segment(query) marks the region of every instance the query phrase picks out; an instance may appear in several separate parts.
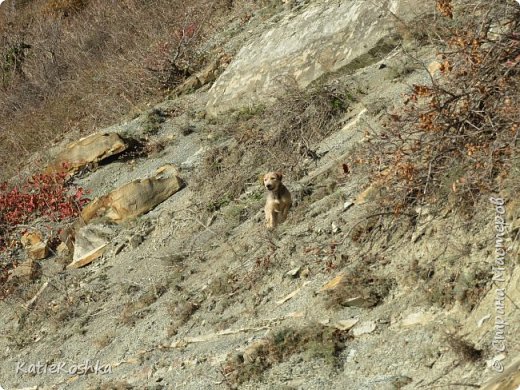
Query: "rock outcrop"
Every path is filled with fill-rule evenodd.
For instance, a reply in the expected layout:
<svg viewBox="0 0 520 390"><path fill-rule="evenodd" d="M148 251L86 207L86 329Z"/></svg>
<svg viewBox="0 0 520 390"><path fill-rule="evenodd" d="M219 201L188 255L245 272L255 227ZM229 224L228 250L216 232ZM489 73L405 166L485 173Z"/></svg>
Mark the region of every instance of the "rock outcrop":
<svg viewBox="0 0 520 390"><path fill-rule="evenodd" d="M207 111L209 115L214 116L231 109L257 104L268 99L280 88L284 78L294 79L301 88L305 87L323 75L346 68L353 71L380 60L396 47L399 42L395 27L406 20L413 19L415 12L420 13L426 12L426 7L421 7L422 1L396 0L377 2L358 0L346 2L328 1L309 5L307 9L295 16L289 15L283 18L277 25L243 47L225 71L217 80L209 92Z"/></svg>
<svg viewBox="0 0 520 390"><path fill-rule="evenodd" d="M105 217L114 222L120 223L146 213L178 191L184 186L183 181L179 178L177 169L173 165L168 165L158 169L154 176L145 179L132 181L102 197L96 199L86 206L82 212L82 220L87 223L94 218L99 217Z"/></svg>
<svg viewBox="0 0 520 390"><path fill-rule="evenodd" d="M104 159L122 152L128 147L119 135L115 133L96 133L81 139L68 145L56 158L54 162L47 167L47 172L69 172L73 173L90 164L94 164Z"/></svg>

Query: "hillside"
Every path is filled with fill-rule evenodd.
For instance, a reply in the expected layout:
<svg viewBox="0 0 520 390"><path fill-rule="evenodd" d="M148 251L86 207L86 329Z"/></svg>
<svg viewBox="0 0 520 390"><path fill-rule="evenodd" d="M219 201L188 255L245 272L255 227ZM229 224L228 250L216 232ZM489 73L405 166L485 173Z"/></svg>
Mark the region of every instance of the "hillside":
<svg viewBox="0 0 520 390"><path fill-rule="evenodd" d="M520 200L519 122L520 8L515 1L497 2L391 0L382 2L339 0L191 2L189 6L167 1L8 0L0 5L1 67L0 110L1 176L8 181L0 187L0 389L445 389L472 388L513 390L520 386ZM294 201L287 220L273 231L265 228L263 174L279 170Z"/></svg>

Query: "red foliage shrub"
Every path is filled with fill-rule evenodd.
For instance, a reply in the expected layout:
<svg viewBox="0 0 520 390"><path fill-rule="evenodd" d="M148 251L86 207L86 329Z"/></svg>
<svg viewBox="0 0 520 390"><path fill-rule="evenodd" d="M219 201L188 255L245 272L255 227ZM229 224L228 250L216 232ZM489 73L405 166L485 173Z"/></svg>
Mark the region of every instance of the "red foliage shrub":
<svg viewBox="0 0 520 390"><path fill-rule="evenodd" d="M16 228L30 223L39 218L43 218L49 221L56 222L66 221L78 215L82 208L88 201L83 188L72 186L68 180L66 173L56 173L52 174L38 174L33 176L20 186L10 186L6 183L0 184L0 251L5 250L10 235Z"/></svg>

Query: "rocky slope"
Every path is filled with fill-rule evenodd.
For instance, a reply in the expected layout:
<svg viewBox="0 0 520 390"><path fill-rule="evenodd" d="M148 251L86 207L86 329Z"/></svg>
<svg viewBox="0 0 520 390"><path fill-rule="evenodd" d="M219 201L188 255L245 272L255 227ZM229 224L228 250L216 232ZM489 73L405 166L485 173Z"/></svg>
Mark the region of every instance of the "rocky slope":
<svg viewBox="0 0 520 390"><path fill-rule="evenodd" d="M479 202L480 212L468 220L447 209L440 215L419 209L414 219L395 219L376 210L367 178L343 168L353 148L366 140L366 128L380 129L382 115L400 105L402 95L412 85L430 80L426 67L436 58L431 46L416 47L402 28L434 13L431 3L400 0L377 2L335 1L288 2L267 19L253 15L249 30L221 32L222 47L235 54L226 70L212 84L164 102L132 119L101 131L144 142L147 153L125 153L123 158L111 158L81 172L74 182L92 190L91 197L100 197L132 181L149 177L159 168L173 163L186 186L144 215L115 224L107 216L89 222L103 230L107 244L102 255L80 269L65 269L71 255L55 255L40 261L40 276L28 282L23 292L0 303L1 351L0 385L9 390L21 388L56 389L163 389L322 389L477 388L496 375L497 367L511 365L519 354L520 272L514 228L506 240L508 247L503 280L491 272L496 260L495 219L497 208L485 198ZM287 222L271 233L263 227L263 190L259 181L247 181L240 196L232 199L213 199L220 207L208 207L201 182L218 185L219 175L206 177L208 158L214 150L239 151L240 145L226 128L247 129L248 121L283 93L283 79L293 79L300 88L327 85L347 85L352 95L333 132L309 147L315 153L290 170L283 156L276 156L279 166L236 166L236 178L255 177L268 169L287 169L284 181L296 200ZM506 222L518 228L518 203L506 193ZM497 318L505 320L505 350L496 347L500 332ZM94 367L89 374L74 369L86 361ZM59 153L68 142L64 142L48 153L50 159Z"/></svg>

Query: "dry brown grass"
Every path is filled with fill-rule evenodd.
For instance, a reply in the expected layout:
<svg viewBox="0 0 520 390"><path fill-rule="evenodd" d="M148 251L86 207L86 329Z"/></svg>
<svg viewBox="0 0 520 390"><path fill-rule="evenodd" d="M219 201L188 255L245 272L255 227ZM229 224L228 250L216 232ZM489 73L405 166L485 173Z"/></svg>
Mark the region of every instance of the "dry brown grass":
<svg viewBox="0 0 520 390"><path fill-rule="evenodd" d="M222 373L228 386L234 388L243 383L252 380L259 380L263 373L274 365L287 360L294 354L302 354L305 359L323 359L333 367L338 363L339 355L344 348L349 336L346 331L342 331L317 324L312 324L299 328L288 327L276 330L267 337L255 342L242 354L230 354L222 368Z"/></svg>
<svg viewBox="0 0 520 390"><path fill-rule="evenodd" d="M191 1L188 6L180 1L157 0L152 2L128 0L107 3L101 0L36 0L29 2L7 1L0 6L0 119L0 178L5 179L14 174L25 158L56 140L61 139L63 134L72 130L82 133L88 133L119 120L122 116L147 102L160 100L165 94L217 53L219 48L204 43L237 12L244 12L241 1L236 1L233 9L227 0L210 2L203 0Z"/></svg>
<svg viewBox="0 0 520 390"><path fill-rule="evenodd" d="M316 150L317 143L337 129L338 122L350 104L350 96L345 87L338 85L320 85L303 91L291 80L281 84L283 91L276 99L276 103L242 109L233 113L233 120L223 125L222 138L228 139L228 142L212 149L206 154L204 161L193 185L199 193L203 194L202 202L207 210L214 212L239 197L249 185L259 182L259 178L267 171L281 170L286 178L296 180L304 176L308 168L304 161L320 158Z"/></svg>

